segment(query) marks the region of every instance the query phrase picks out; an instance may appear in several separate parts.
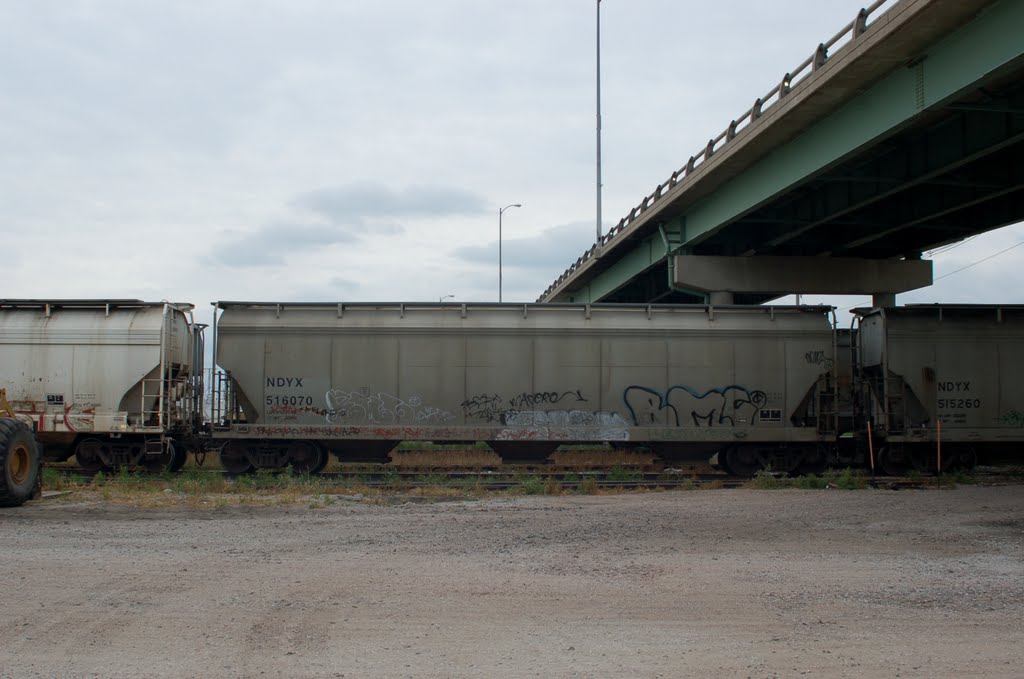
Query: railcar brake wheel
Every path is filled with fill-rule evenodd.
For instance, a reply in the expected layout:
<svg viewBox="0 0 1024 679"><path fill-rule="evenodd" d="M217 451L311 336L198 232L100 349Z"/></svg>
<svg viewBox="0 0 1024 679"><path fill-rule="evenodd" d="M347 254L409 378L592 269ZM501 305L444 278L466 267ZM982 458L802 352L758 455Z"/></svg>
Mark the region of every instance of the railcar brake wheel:
<svg viewBox="0 0 1024 679"><path fill-rule="evenodd" d="M20 506L34 495L40 480L40 456L31 429L23 423L13 418L0 418L0 507Z"/></svg>

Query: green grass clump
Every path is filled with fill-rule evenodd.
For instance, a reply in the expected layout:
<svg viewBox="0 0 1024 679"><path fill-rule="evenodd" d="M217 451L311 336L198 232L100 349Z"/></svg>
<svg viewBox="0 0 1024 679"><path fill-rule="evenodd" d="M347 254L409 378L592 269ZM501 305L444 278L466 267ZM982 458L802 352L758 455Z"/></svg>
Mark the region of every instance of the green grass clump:
<svg viewBox="0 0 1024 679"><path fill-rule="evenodd" d="M439 473L432 473L434 474L418 475L416 478L416 482L421 485L440 487L445 487L450 485L450 479L447 475Z"/></svg>
<svg viewBox="0 0 1024 679"><path fill-rule="evenodd" d="M608 480L612 482L627 482L638 481L642 479L642 475L638 472L628 470L621 465L615 465L609 472L607 476Z"/></svg>
<svg viewBox="0 0 1024 679"><path fill-rule="evenodd" d="M545 490L545 484L539 477L532 475L518 477L518 483L523 493L530 495L542 494Z"/></svg>
<svg viewBox="0 0 1024 679"><path fill-rule="evenodd" d="M562 483L558 479L551 478L546 481L544 485L544 493L548 495L561 495L563 491Z"/></svg>
<svg viewBox="0 0 1024 679"><path fill-rule="evenodd" d="M799 489L811 490L816 489L824 489L828 487L829 481L821 476L811 475L806 476L801 476L791 480L792 486Z"/></svg>
<svg viewBox="0 0 1024 679"><path fill-rule="evenodd" d="M854 470L849 467L839 471L829 470L823 477L830 487L849 490L863 489L868 487L868 480L862 470Z"/></svg>
<svg viewBox="0 0 1024 679"><path fill-rule="evenodd" d="M756 475L744 484L746 488L762 490L773 490L791 487L787 479L775 476L773 473L766 470L759 470Z"/></svg>

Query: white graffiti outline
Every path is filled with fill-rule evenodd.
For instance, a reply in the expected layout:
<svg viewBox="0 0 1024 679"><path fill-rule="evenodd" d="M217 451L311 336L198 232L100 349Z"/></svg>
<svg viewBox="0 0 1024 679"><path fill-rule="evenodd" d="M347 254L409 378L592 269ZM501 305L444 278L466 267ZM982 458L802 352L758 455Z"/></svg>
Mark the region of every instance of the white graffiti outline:
<svg viewBox="0 0 1024 679"><path fill-rule="evenodd" d="M372 394L356 391L347 392L339 389L330 389L325 396L327 406L326 419L329 424L356 424L393 425L407 423L443 423L455 418L450 412L436 407L424 405L420 397L412 396L405 400L382 392Z"/></svg>

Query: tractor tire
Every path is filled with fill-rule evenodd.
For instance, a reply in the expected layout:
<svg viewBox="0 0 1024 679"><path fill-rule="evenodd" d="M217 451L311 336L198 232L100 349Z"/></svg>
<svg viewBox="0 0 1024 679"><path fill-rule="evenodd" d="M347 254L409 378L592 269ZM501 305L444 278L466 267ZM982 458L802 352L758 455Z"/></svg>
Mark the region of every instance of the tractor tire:
<svg viewBox="0 0 1024 679"><path fill-rule="evenodd" d="M39 488L41 469L41 458L31 429L21 421L11 418L0 418L0 507L12 507L19 506L35 496Z"/></svg>

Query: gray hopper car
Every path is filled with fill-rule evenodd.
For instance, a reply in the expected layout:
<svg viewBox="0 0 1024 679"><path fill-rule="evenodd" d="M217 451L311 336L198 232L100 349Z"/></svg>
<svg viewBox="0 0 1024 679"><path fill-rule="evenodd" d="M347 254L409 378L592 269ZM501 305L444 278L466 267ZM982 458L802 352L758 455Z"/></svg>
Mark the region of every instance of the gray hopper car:
<svg viewBox="0 0 1024 679"><path fill-rule="evenodd" d="M831 307L453 304L324 304L221 302L214 304L214 376L209 412L204 409L203 326L193 321L189 305L120 300L0 300L0 382L12 404L4 411L32 429L50 461L74 456L87 469L136 465L164 470L182 464L185 450L218 449L227 471L291 467L298 471L318 472L332 453L342 459L383 461L400 441L487 442L506 462L539 461L563 444L608 444L651 449L667 462L713 457L733 474L750 475L759 470L816 472L828 465L873 465L891 473L973 465L980 457L1020 460L1024 437L1024 306L930 305L855 310L850 329L835 329Z"/></svg>
<svg viewBox="0 0 1024 679"><path fill-rule="evenodd" d="M828 307L741 307L594 305L313 304L218 302L214 327L215 363L225 371L215 393L212 433L226 468L233 471L289 465L310 472L323 467L329 451L344 459L383 459L401 441L487 442L505 461L542 460L561 444L604 443L649 447L668 461L719 454L723 463L737 473L751 473L765 464L790 470L823 467L828 443L835 440L836 383L835 340Z"/></svg>
<svg viewBox="0 0 1024 679"><path fill-rule="evenodd" d="M911 305L885 309L857 309L855 399L859 401L864 428L869 426L879 441L878 464L889 473L900 473L910 466L925 472L952 465L972 466L980 454L989 459L1021 459L1024 432L1024 307L1011 305Z"/></svg>
<svg viewBox="0 0 1024 679"><path fill-rule="evenodd" d="M92 471L127 465L139 465L154 469L176 468L184 462L189 439L198 429L202 419L202 326L193 323L191 304L148 303L137 300L0 300L0 380L19 419L32 428L47 460L64 460L74 454L80 466Z"/></svg>

